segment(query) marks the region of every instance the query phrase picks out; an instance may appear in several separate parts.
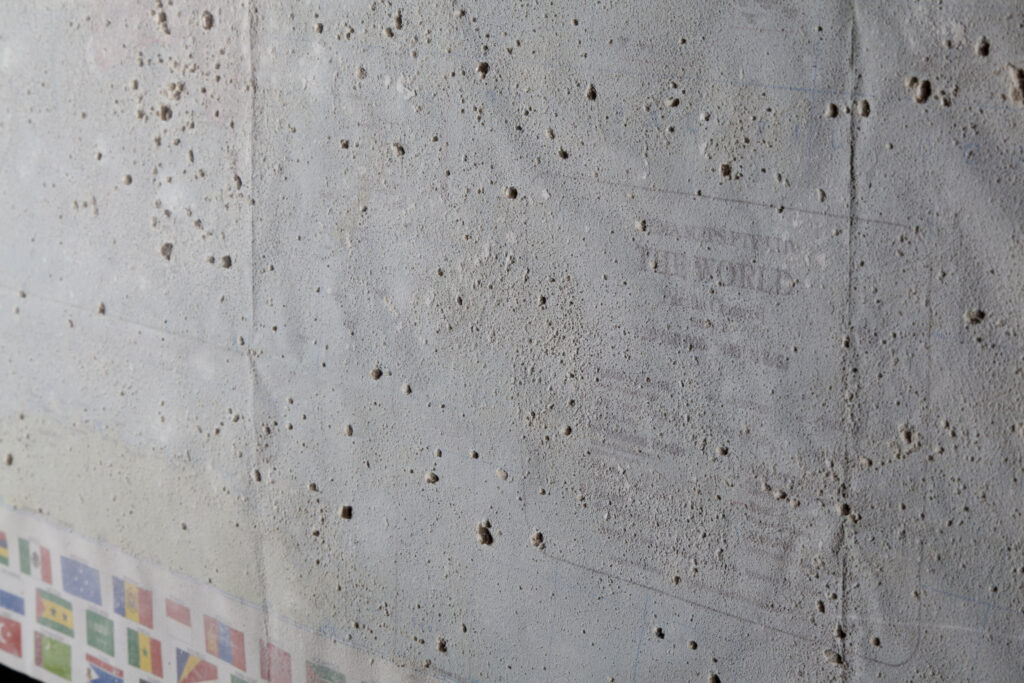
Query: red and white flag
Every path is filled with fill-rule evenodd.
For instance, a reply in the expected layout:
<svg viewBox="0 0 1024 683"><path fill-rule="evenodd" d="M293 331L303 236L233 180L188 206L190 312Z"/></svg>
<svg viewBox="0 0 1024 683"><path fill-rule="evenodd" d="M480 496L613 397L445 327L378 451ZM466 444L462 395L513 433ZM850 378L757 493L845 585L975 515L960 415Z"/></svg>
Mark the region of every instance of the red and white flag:
<svg viewBox="0 0 1024 683"><path fill-rule="evenodd" d="M20 622L4 617L0 616L0 650L16 656L20 658L22 655L22 632Z"/></svg>

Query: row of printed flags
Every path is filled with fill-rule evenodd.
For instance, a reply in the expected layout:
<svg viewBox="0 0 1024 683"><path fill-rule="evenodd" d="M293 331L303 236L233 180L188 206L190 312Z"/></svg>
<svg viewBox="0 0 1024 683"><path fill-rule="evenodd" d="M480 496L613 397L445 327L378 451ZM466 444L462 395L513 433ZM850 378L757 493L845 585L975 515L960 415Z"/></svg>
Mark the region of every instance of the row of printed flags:
<svg viewBox="0 0 1024 683"><path fill-rule="evenodd" d="M29 539L18 538L18 563L13 565L7 535L0 530L0 568L17 566L23 574L48 587L36 587L35 596L36 630L33 634L34 666L67 680L73 680L73 646L62 637L73 638L76 628L72 598L78 598L98 607L103 608L102 580L99 570L70 557L60 556L61 592L54 588L53 561L49 549ZM165 677L164 643L146 631L154 625L154 593L120 577L112 576L113 612L139 627L126 624L122 641L129 666L160 679ZM86 604L85 609L85 640L90 651L81 660L86 672L85 680L97 683L124 683L124 671L99 656L114 658L117 648L114 621ZM231 683L246 683L245 637L242 632L212 616L203 615L204 652L229 666ZM0 588L0 651L22 658L23 620L28 616L24 597ZM218 664L194 653L176 646L170 673L178 683L200 683L219 679ZM279 646L260 639L259 644L259 673L261 680L273 683L292 683L291 655ZM191 645L192 612L189 606L165 597L164 606L167 619L182 628L180 638ZM310 661L306 665L306 683L345 683L345 675L319 663Z"/></svg>

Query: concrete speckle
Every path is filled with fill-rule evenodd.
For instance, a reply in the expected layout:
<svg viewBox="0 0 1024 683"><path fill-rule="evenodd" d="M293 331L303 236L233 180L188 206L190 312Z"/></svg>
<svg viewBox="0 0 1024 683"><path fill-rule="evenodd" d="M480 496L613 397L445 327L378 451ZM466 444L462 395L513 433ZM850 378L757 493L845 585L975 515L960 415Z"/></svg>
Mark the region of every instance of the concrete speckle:
<svg viewBox="0 0 1024 683"><path fill-rule="evenodd" d="M1005 69L1010 85L1009 100L1017 104L1024 106L1024 69L1018 67L1012 64L1007 64Z"/></svg>

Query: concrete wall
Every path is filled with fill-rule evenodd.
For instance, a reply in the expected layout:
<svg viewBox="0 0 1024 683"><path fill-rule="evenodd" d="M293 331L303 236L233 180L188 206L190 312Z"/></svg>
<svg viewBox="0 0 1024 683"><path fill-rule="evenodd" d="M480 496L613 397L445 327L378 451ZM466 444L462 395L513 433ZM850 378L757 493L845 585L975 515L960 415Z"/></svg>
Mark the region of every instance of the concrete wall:
<svg viewBox="0 0 1024 683"><path fill-rule="evenodd" d="M263 614L266 634L281 619L353 679L546 680L1018 679L1024 669L1021 395L1024 16L1016 3L751 2L553 3L10 0L0 3L0 322L0 484L8 537L48 525L93 544L79 553L102 568L107 554L143 562L155 589L217 596ZM25 656L0 661L51 676L32 661L27 618Z"/></svg>

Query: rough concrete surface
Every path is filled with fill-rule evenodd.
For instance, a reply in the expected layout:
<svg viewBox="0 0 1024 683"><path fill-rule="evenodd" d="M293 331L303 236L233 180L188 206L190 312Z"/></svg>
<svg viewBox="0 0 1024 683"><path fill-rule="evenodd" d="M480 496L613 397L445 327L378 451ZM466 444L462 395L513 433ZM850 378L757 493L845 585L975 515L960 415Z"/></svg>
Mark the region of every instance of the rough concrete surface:
<svg viewBox="0 0 1024 683"><path fill-rule="evenodd" d="M0 5L0 449L0 500L321 632L328 626L351 648L395 665L410 678L469 681L1020 680L1024 675L1022 327L1024 308L1024 10L1018 1L726 0L719 2L320 2L272 0L5 0Z"/></svg>

